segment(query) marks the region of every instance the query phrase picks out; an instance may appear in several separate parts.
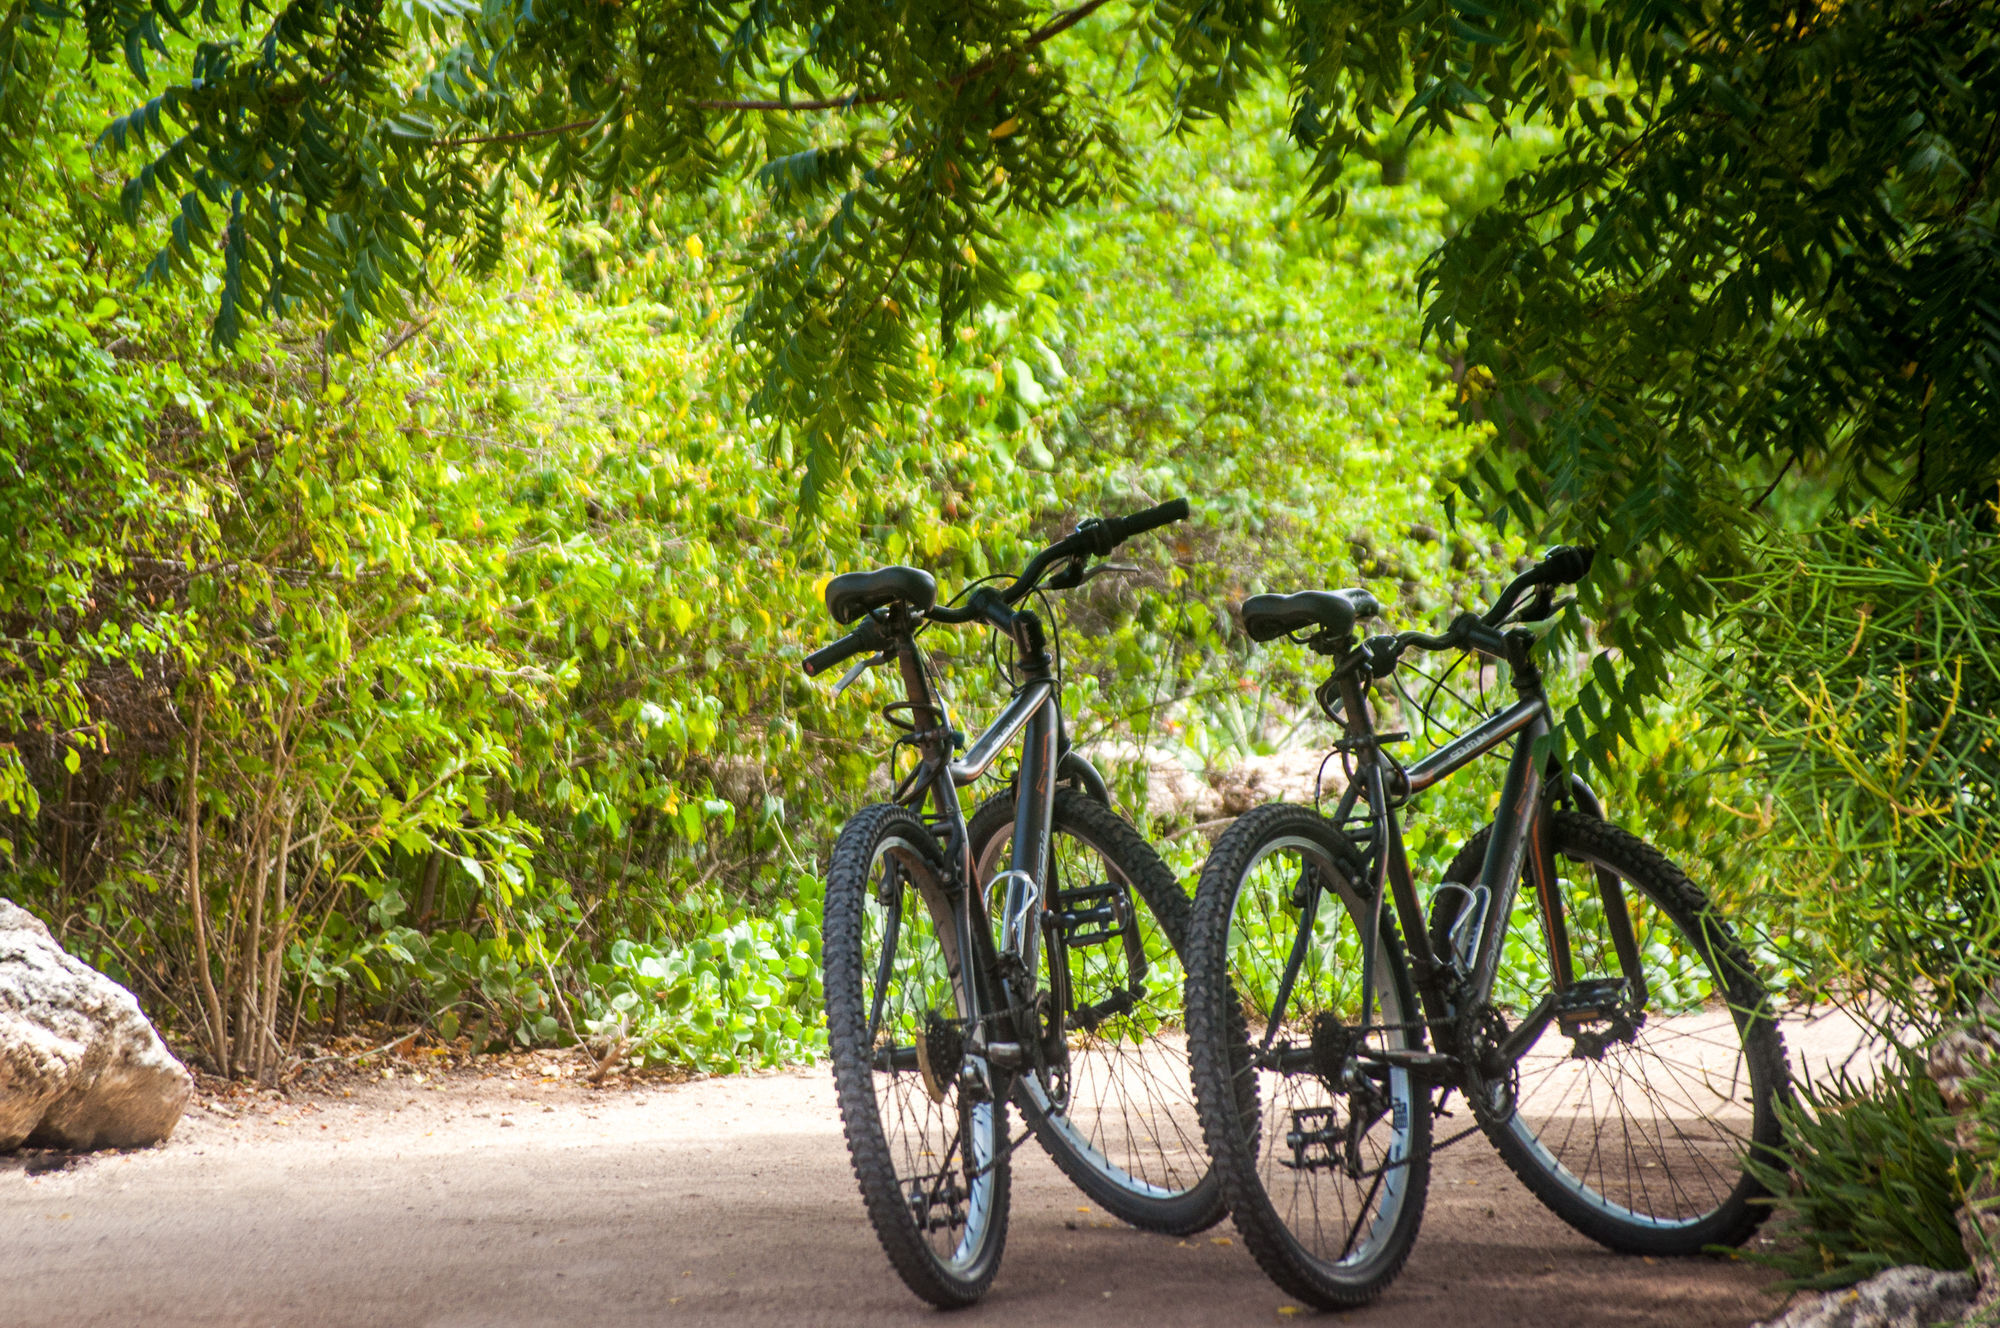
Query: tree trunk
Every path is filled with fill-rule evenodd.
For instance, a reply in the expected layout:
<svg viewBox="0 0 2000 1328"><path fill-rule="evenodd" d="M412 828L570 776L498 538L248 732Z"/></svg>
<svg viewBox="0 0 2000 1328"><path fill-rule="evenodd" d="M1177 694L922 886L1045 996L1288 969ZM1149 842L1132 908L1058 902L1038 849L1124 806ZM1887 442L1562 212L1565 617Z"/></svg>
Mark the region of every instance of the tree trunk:
<svg viewBox="0 0 2000 1328"><path fill-rule="evenodd" d="M430 932L435 913L436 893L441 878L444 856L442 849L433 848L426 865L419 899L415 923L418 930L426 934Z"/></svg>
<svg viewBox="0 0 2000 1328"><path fill-rule="evenodd" d="M199 782L201 747L206 713L206 694L197 693L195 720L189 743L185 795L187 846L187 884L196 942L196 965L208 1017L207 1042L211 1061L218 1074L229 1074L229 1037L221 1001L213 982L206 904L200 871L200 819Z"/></svg>

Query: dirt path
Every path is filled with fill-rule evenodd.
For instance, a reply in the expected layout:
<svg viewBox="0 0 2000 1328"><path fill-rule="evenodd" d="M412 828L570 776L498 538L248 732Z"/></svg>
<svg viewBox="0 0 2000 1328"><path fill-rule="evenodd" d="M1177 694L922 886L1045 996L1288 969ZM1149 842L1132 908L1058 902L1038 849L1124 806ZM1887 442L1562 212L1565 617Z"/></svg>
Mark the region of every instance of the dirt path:
<svg viewBox="0 0 2000 1328"><path fill-rule="evenodd" d="M940 1324L894 1279L867 1225L848 1168L825 1071L598 1090L529 1071L519 1078L467 1072L372 1081L292 1100L204 1100L164 1149L92 1158L37 1175L34 1157L0 1158L0 1325L307 1325ZM1424 1231L1407 1271L1376 1308L1337 1321L1404 1326L1744 1325L1774 1309L1758 1269L1713 1260L1651 1262L1608 1255L1541 1210L1479 1141L1439 1156ZM1186 1242L1135 1233L1090 1210L1033 1145L1018 1154L1013 1219L1002 1273L987 1303L950 1323L1195 1325L1276 1322L1301 1312L1262 1277L1227 1225Z"/></svg>

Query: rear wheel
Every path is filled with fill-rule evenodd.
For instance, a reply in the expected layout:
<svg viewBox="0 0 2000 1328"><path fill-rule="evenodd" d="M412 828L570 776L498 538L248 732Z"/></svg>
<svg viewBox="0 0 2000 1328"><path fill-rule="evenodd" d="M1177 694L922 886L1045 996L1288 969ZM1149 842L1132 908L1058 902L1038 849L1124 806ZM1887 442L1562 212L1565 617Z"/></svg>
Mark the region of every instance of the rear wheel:
<svg viewBox="0 0 2000 1328"><path fill-rule="evenodd" d="M1379 1052L1422 1050L1422 1019L1391 917L1384 911L1374 955L1370 1031L1363 1032L1365 940L1375 914L1353 847L1336 827L1308 808L1269 805L1240 817L1215 843L1202 873L1189 932L1187 1002L1190 1050L1204 1135L1222 1177L1232 1218L1261 1267L1287 1292L1322 1309L1346 1309L1373 1301L1400 1271L1415 1241L1428 1191L1431 1121L1429 1093L1406 1068L1390 1064Z"/></svg>
<svg viewBox="0 0 2000 1328"><path fill-rule="evenodd" d="M842 829L828 872L823 950L830 1051L850 1156L871 1222L892 1264L915 1294L944 1309L971 1304L986 1292L999 1265L1007 1226L1009 1179L1005 1105L959 1075L971 1008L941 853L930 830L905 807L879 804L862 810Z"/></svg>
<svg viewBox="0 0 2000 1328"><path fill-rule="evenodd" d="M1057 904L1043 933L1041 989L1049 999L1045 1020L1060 1006L1064 1033L1060 1045L1045 1047L1045 1070L1021 1074L1013 1096L1047 1153L1081 1190L1112 1215L1147 1230L1186 1235L1215 1224L1223 1215L1220 1182L1213 1177L1194 1108L1181 1009L1182 970L1177 950L1185 941L1189 900L1169 869L1136 830L1107 807L1079 792L1061 787L1053 800L1050 891ZM1008 866L1015 810L1014 796L1007 792L986 800L967 828L977 877L984 885Z"/></svg>
<svg viewBox="0 0 2000 1328"><path fill-rule="evenodd" d="M1649 1255L1687 1255L1745 1241L1770 1214L1765 1191L1744 1164L1750 1154L1780 1166L1778 1104L1788 1085L1785 1054L1765 990L1742 946L1700 890L1671 861L1636 837L1591 816L1558 811L1551 825L1563 919L1574 967L1575 992L1603 997L1547 1026L1498 1087L1499 1110L1480 1110L1480 1122L1512 1170L1543 1203L1577 1230L1616 1251ZM1503 1025L1516 1025L1551 987L1545 926L1531 886L1523 880L1491 1002ZM1636 946L1644 994L1635 1000L1608 923L1606 882L1622 903ZM1445 878L1470 888L1481 870L1490 830L1482 830L1456 856ZM1468 892L1445 891L1433 913L1433 937L1447 933Z"/></svg>

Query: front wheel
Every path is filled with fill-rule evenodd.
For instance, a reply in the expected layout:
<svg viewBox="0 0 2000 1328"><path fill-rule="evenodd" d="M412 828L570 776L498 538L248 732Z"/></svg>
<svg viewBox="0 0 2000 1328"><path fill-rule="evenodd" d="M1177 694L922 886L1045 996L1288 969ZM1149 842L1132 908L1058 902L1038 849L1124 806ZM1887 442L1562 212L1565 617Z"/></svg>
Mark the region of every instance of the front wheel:
<svg viewBox="0 0 2000 1328"><path fill-rule="evenodd" d="M1505 1110L1480 1112L1481 1125L1512 1170L1543 1204L1583 1234L1616 1251L1646 1255L1688 1255L1745 1241L1770 1214L1765 1191L1745 1164L1751 1155L1777 1165L1781 1126L1776 1108L1788 1085L1785 1053L1765 990L1746 952L1703 893L1665 856L1635 837L1592 816L1560 811L1550 817L1558 892L1574 973L1572 1012L1551 1021L1515 1063L1501 1090ZM1524 878L1490 1004L1505 1026L1519 1022L1550 990L1548 926ZM1490 827L1464 845L1445 877L1469 890L1441 891L1431 924L1434 938L1447 934L1485 859ZM1608 901L1622 906L1636 944L1637 973L1629 972L1617 953Z"/></svg>
<svg viewBox="0 0 2000 1328"><path fill-rule="evenodd" d="M942 1309L969 1305L986 1292L999 1266L1008 1217L1009 1175L1005 1104L960 1074L972 1006L968 984L974 980L959 951L957 919L940 850L930 830L906 808L887 803L866 808L846 824L830 859L823 932L824 980L831 1058L851 1161L872 1223L891 1263L914 1293Z"/></svg>
<svg viewBox="0 0 2000 1328"><path fill-rule="evenodd" d="M1180 949L1185 943L1189 900L1170 870L1133 827L1106 806L1082 793L1061 787L1054 795L1047 922L1044 929L1042 989L1061 1010L1062 1045L1048 1049L1043 1071L1025 1073L1016 1081L1015 1100L1043 1147L1066 1175L1108 1213L1143 1229L1184 1236L1211 1226L1224 1215L1220 1184L1212 1173L1194 1108L1182 1022ZM1014 795L1002 792L982 804L968 823L968 836L977 877L984 885L1008 866L1015 811Z"/></svg>

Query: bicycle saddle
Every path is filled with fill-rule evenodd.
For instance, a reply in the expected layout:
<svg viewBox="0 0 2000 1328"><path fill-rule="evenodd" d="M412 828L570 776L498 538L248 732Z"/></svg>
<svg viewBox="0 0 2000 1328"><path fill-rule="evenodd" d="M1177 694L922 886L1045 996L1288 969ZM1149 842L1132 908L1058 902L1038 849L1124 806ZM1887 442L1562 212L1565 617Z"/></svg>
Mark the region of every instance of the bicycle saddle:
<svg viewBox="0 0 2000 1328"><path fill-rule="evenodd" d="M1354 588L1337 591L1305 591L1288 595L1260 594L1242 601L1241 611L1245 629L1254 640L1266 641L1304 629L1315 628L1343 635L1350 631L1357 620L1380 616L1380 605L1366 589Z"/></svg>
<svg viewBox="0 0 2000 1328"><path fill-rule="evenodd" d="M825 589L825 601L833 620L843 625L853 622L873 609L898 601L906 603L919 612L927 610L935 603L936 587L934 579L927 571L907 566L891 566L870 571L843 574L830 580Z"/></svg>

